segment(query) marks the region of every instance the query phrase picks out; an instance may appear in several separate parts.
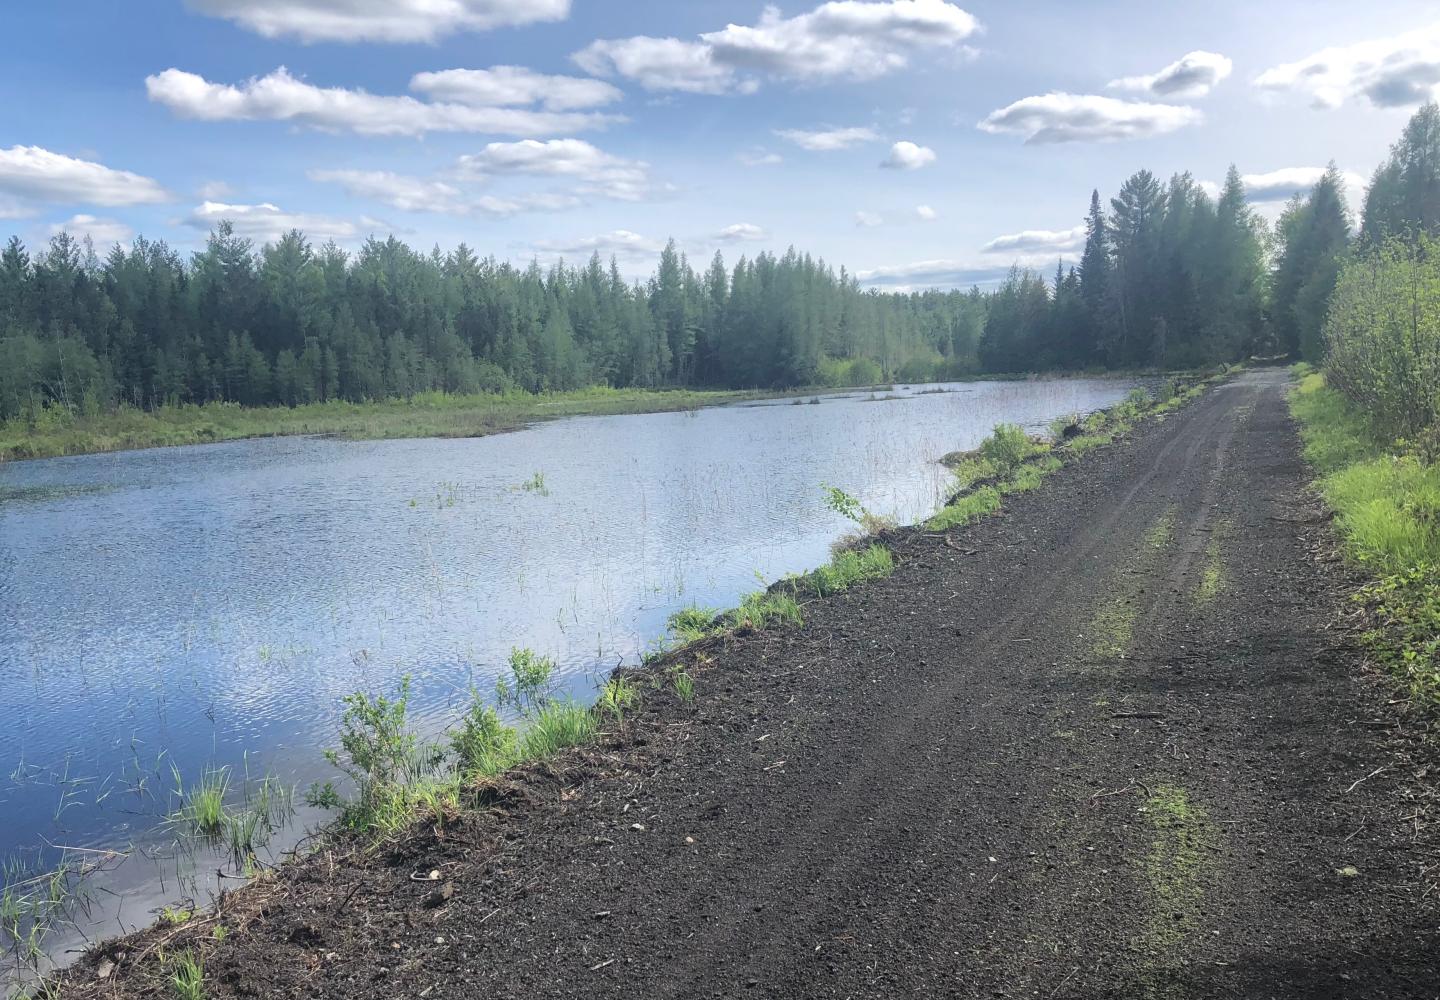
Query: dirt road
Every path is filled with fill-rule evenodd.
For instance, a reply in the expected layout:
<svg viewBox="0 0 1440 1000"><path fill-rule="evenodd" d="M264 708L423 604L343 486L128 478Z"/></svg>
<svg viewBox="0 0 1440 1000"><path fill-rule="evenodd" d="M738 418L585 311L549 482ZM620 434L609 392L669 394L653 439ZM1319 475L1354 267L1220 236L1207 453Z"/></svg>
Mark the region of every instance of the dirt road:
<svg viewBox="0 0 1440 1000"><path fill-rule="evenodd" d="M1364 675L1333 622L1347 604L1344 573L1314 557L1327 541L1325 520L1304 493L1306 476L1283 398L1284 372L1260 370L1218 387L1175 415L1052 476L1040 491L1007 498L1004 512L941 538L917 533L896 546L897 573L807 608L805 627L712 644L688 657L700 697L691 706L659 693L605 750L514 793L494 816L406 846L382 872L307 866L265 920L218 951L206 967L212 995L529 998L868 997L1440 997L1437 869L1416 749L1395 734L1384 685ZM431 909L410 873L436 867L456 890Z"/></svg>

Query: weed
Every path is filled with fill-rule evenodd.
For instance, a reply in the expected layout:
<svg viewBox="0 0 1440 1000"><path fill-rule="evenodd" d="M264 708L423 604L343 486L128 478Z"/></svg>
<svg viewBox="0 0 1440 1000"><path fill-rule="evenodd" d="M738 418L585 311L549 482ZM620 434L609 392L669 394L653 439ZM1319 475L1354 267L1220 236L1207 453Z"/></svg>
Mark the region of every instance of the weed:
<svg viewBox="0 0 1440 1000"><path fill-rule="evenodd" d="M604 684L597 700L599 708L615 717L617 722L623 721L623 714L639 701L639 692L632 683L624 678L616 677Z"/></svg>
<svg viewBox="0 0 1440 1000"><path fill-rule="evenodd" d="M173 926L179 926L187 923L195 917L195 910L191 908L166 906L162 907L160 915L161 922Z"/></svg>
<svg viewBox="0 0 1440 1000"><path fill-rule="evenodd" d="M696 696L694 680L690 674L683 670L677 670L672 677L672 684L676 694L682 702L689 703L693 702Z"/></svg>
<svg viewBox="0 0 1440 1000"><path fill-rule="evenodd" d="M1019 425L1001 423L996 426L991 435L982 442L979 448L980 457L990 462L998 469L1011 472L1028 458L1045 450L1045 446L1033 441Z"/></svg>
<svg viewBox="0 0 1440 1000"><path fill-rule="evenodd" d="M553 659L525 648L513 648L510 653L508 663L511 677L498 677L496 683L496 699L502 705L510 705L523 714L533 711L548 701L553 685L553 675L557 665Z"/></svg>
<svg viewBox="0 0 1440 1000"><path fill-rule="evenodd" d="M691 606L675 612L667 619L667 628L670 634L683 643L695 642L714 634L725 627L721 612L695 606Z"/></svg>
<svg viewBox="0 0 1440 1000"><path fill-rule="evenodd" d="M516 762L518 755L518 745L516 731L501 720L496 709L484 702L477 691L472 689L471 702L461 720L460 728L450 733L450 743L457 757L461 774L487 777L502 773Z"/></svg>
<svg viewBox="0 0 1440 1000"><path fill-rule="evenodd" d="M975 518L998 509L1001 504L1001 493L996 487L986 486L958 498L935 514L927 523L927 528L932 531L943 532L968 523Z"/></svg>
<svg viewBox="0 0 1440 1000"><path fill-rule="evenodd" d="M229 768L207 769L202 775L199 783L191 787L184 797L184 802L176 817L188 825L195 832L211 838L218 838L223 832L227 816L225 802L230 786Z"/></svg>
<svg viewBox="0 0 1440 1000"><path fill-rule="evenodd" d="M727 613L728 622L733 628L759 630L776 625L788 624L798 626L804 623L798 601L788 594L769 594L758 592L744 596L739 607Z"/></svg>
<svg viewBox="0 0 1440 1000"><path fill-rule="evenodd" d="M521 738L520 752L522 759L533 760L548 758L563 749L591 742L598 732L598 723L594 714L581 704L566 700L549 702L539 709L530 720Z"/></svg>
<svg viewBox="0 0 1440 1000"><path fill-rule="evenodd" d="M887 576L893 572L895 564L891 553L885 546L874 544L862 550L849 550L841 552L827 564L802 577L802 581L819 596L824 596L845 590L859 581Z"/></svg>
<svg viewBox="0 0 1440 1000"><path fill-rule="evenodd" d="M521 483L519 488L523 491L535 493L541 496L549 496L549 491L547 487L544 473L541 471L536 471L530 478Z"/></svg>
<svg viewBox="0 0 1440 1000"><path fill-rule="evenodd" d="M201 959L192 952L187 950L175 956L170 962L170 975L169 980L174 996L179 1000L203 1000L204 995L203 984L203 964Z"/></svg>

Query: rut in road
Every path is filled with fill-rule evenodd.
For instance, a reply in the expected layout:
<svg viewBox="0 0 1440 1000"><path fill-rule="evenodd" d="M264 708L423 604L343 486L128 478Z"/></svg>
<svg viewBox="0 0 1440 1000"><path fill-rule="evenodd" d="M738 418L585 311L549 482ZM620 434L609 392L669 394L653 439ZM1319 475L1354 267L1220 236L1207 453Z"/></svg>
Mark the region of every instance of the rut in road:
<svg viewBox="0 0 1440 1000"><path fill-rule="evenodd" d="M1413 771L1381 741L1385 694L1328 629L1346 584L1311 556L1324 531L1304 491L1306 475L1284 401L1285 373L1261 370L1220 386L1166 420L1055 474L1040 491L1008 497L1002 513L941 538L916 532L897 545L897 573L807 607L803 628L745 637L685 653L701 697L642 708L632 739L589 766L528 790L533 801L472 832L392 860L391 877L329 875L344 906L287 909L212 963L214 980L235 995L493 997L1437 997L1437 898L1421 873L1435 864L1436 838L1407 818ZM409 870L445 863L456 897L436 914L417 909Z"/></svg>

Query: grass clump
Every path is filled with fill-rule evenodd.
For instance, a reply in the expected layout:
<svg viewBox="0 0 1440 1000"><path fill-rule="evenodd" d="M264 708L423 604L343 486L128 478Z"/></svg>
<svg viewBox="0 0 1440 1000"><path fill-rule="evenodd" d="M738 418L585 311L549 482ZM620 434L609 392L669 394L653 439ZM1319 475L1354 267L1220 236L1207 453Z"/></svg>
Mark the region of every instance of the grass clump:
<svg viewBox="0 0 1440 1000"><path fill-rule="evenodd" d="M229 768L207 769L202 775L198 783L192 786L184 795L184 802L176 816L194 832L206 837L217 838L223 833L227 820L226 799L230 786Z"/></svg>
<svg viewBox="0 0 1440 1000"><path fill-rule="evenodd" d="M472 688L470 704L461 719L460 726L449 734L450 745L455 755L460 773L465 777L492 777L509 769L518 761L518 740L514 728L503 722L495 708L484 701L477 690Z"/></svg>
<svg viewBox="0 0 1440 1000"><path fill-rule="evenodd" d="M883 545L873 544L861 550L848 550L840 552L828 563L801 578L816 595L822 597L845 590L857 582L888 576L894 571L895 563L890 550Z"/></svg>
<svg viewBox="0 0 1440 1000"><path fill-rule="evenodd" d="M980 516L992 512L1001 506L1001 492L993 486L986 486L961 496L932 516L926 524L927 529L933 531L946 531L963 525Z"/></svg>
<svg viewBox="0 0 1440 1000"><path fill-rule="evenodd" d="M520 757L525 760L535 760L547 758L566 748L581 745L592 741L598 733L598 722L594 714L583 705L569 700L548 701L529 718L520 742Z"/></svg>
<svg viewBox="0 0 1440 1000"><path fill-rule="evenodd" d="M204 973L202 959L189 950L177 954L169 963L170 971L169 982L173 996L180 1000L204 1000Z"/></svg>
<svg viewBox="0 0 1440 1000"><path fill-rule="evenodd" d="M693 677L687 672L683 670L676 670L672 677L672 685L677 696L682 702L691 703L695 700L696 694Z"/></svg>
<svg viewBox="0 0 1440 1000"><path fill-rule="evenodd" d="M684 643L695 642L724 630L725 624L723 615L717 611L692 605L675 612L667 619L667 631L675 638Z"/></svg>
<svg viewBox="0 0 1440 1000"><path fill-rule="evenodd" d="M1144 811L1151 833L1151 846L1146 862L1146 879L1149 885L1151 911L1147 935L1155 945L1167 948L1175 946L1196 927L1201 916L1200 902L1204 894L1202 877L1206 855L1215 848L1216 834L1204 809L1192 802L1184 788L1160 783L1147 798Z"/></svg>
<svg viewBox="0 0 1440 1000"><path fill-rule="evenodd" d="M782 593L769 594L758 592L746 596L738 607L729 612L727 617L731 626L736 629L759 630L780 625L803 626L803 617L800 606L793 596Z"/></svg>
<svg viewBox="0 0 1440 1000"><path fill-rule="evenodd" d="M982 442L978 449L979 457L990 463L998 470L1004 472L1013 471L1029 458L1047 450L1047 446L1033 441L1019 425L1002 423L994 428L991 435Z"/></svg>

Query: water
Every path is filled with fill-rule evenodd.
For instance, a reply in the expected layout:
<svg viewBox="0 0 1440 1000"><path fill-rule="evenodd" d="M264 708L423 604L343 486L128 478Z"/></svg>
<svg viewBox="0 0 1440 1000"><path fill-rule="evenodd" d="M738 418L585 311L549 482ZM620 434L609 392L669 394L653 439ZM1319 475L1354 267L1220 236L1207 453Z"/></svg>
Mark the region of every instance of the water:
<svg viewBox="0 0 1440 1000"><path fill-rule="evenodd" d="M188 785L207 767L228 766L234 776L272 772L300 788L333 775L320 752L334 743L340 696L359 689L389 691L403 674L412 675L420 724L438 733L474 684L488 691L512 646L526 646L557 658L567 688L585 698L614 664L634 660L662 635L667 615L686 604L729 608L748 590L826 561L830 544L850 526L823 506L822 482L846 489L870 509L912 523L934 511L948 481L939 456L974 446L1001 420L1041 429L1057 416L1109 406L1135 384L1114 379L962 384L732 406L684 413L567 419L484 439L363 442L289 438L28 462L0 468L0 718L0 858L22 857L33 871L79 861L100 862L63 943L148 923L159 904L208 891L202 875L226 864L159 825L173 805L174 768ZM129 851L123 859L88 852Z"/></svg>

